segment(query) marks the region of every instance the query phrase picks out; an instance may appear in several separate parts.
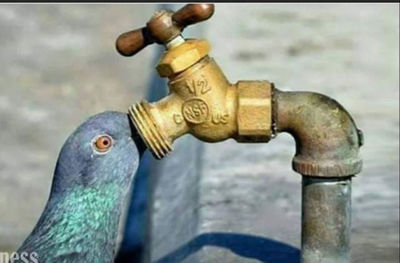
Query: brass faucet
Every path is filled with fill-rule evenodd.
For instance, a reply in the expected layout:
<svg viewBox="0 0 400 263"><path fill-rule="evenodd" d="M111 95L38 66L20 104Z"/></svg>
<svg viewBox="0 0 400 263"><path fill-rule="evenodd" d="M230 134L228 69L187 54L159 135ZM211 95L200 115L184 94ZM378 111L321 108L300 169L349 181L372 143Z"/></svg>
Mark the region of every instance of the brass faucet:
<svg viewBox="0 0 400 263"><path fill-rule="evenodd" d="M155 103L150 103L143 101L131 107L129 111L135 125L149 148L156 158L160 159L171 151L173 141L186 133L190 133L201 140L208 142L217 142L232 138L240 142L267 142L271 137L271 95L273 84L267 81L240 81L235 84L230 84L222 71L215 61L209 56L210 46L206 40L190 39L185 39L180 35L185 26L210 18L214 11L214 6L209 4L198 5L190 4L175 13L168 11L157 12L150 20L145 28L122 34L117 41L117 50L124 55L131 55L136 53L148 43L156 42L164 44L167 50L163 55L156 68L161 77L167 77L169 81L170 95ZM147 35L151 35L151 41L146 40Z"/></svg>
<svg viewBox="0 0 400 263"><path fill-rule="evenodd" d="M181 34L185 27L208 19L214 12L214 4L188 4L176 12L168 11L159 11L150 19L145 27L119 35L116 44L117 51L124 56L132 56L149 44L156 43L165 45L166 49L156 68L160 76L168 78L169 95L155 103L141 102L130 107L129 113L134 124L146 144L156 158L160 159L172 151L172 142L187 132L205 142L219 142L233 137L237 142L267 142L280 132L289 132L296 140L296 153L292 162L293 169L303 175L303 201L302 262L345 262L349 261L351 177L361 171L362 162L359 156L359 149L363 142L363 136L346 110L336 101L324 95L310 92L286 92L276 89L273 83L268 81L239 81L235 84L230 83L214 60L209 56L210 46L206 40L184 39ZM325 226L334 224L329 229Z"/></svg>

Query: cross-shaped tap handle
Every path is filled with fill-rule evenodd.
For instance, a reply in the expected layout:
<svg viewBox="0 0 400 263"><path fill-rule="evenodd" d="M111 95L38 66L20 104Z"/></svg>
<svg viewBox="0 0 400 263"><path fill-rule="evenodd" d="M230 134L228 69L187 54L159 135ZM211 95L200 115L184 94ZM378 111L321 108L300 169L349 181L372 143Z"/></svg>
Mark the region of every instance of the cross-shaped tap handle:
<svg viewBox="0 0 400 263"><path fill-rule="evenodd" d="M168 10L159 11L154 14L151 19L147 22L146 27L141 28L121 34L116 41L116 48L119 53L124 56L133 56L149 44L157 43L166 45L181 34L185 27L208 19L214 14L214 4L188 4L175 12Z"/></svg>

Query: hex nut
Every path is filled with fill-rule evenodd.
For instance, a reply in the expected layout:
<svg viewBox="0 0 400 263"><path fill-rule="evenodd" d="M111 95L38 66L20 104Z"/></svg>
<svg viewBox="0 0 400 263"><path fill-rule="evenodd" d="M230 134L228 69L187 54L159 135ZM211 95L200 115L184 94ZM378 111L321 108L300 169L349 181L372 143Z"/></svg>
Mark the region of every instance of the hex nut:
<svg viewBox="0 0 400 263"><path fill-rule="evenodd" d="M158 72L161 77L168 77L183 71L193 65L208 54L210 50L210 46L208 42L204 40L192 40L188 39L182 44L178 46L166 51L158 64L156 68Z"/></svg>
<svg viewBox="0 0 400 263"><path fill-rule="evenodd" d="M242 142L265 142L269 141L272 135L272 90L273 84L267 81L240 81L237 83L238 103L237 117L238 129L238 136L237 141Z"/></svg>

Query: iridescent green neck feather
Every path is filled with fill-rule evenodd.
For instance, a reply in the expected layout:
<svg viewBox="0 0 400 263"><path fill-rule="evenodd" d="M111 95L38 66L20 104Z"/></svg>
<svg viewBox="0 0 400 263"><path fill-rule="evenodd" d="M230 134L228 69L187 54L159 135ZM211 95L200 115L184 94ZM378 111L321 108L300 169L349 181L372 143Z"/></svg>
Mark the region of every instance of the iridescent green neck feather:
<svg viewBox="0 0 400 263"><path fill-rule="evenodd" d="M118 225L122 207L124 194L120 190L118 185L105 185L100 188L78 187L60 197L49 201L42 216L32 234L18 251L22 251L37 252L40 262L113 262L116 238L118 230Z"/></svg>

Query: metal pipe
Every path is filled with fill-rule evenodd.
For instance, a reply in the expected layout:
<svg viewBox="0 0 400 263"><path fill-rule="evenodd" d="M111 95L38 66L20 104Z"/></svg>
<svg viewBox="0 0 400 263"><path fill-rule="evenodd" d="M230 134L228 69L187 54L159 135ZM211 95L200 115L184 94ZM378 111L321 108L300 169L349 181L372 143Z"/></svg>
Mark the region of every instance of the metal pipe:
<svg viewBox="0 0 400 263"><path fill-rule="evenodd" d="M351 222L351 177L337 178L320 178L303 176L302 187L302 231L301 238L302 242L301 259L302 263L346 263L350 262L350 244Z"/></svg>
<svg viewBox="0 0 400 263"><path fill-rule="evenodd" d="M275 133L282 132L288 132L293 136L296 142L296 152L292 164L295 171L303 175L302 190L302 242L301 263L339 263L350 262L351 205L351 176L360 172L362 164L359 154L359 148L363 142L362 133L357 128L352 118L342 106L334 100L321 94L309 92L284 92L274 89L274 101L273 114Z"/></svg>
<svg viewBox="0 0 400 263"><path fill-rule="evenodd" d="M362 133L357 128L354 121L348 112L336 101L322 94L311 92L285 92L274 88L273 95L273 121L274 133L287 132L294 137L296 144L296 153L293 159L292 165L294 170L299 173L304 175L320 177L345 177L351 175L358 174L361 170L362 162L359 156L359 148L362 144Z"/></svg>

